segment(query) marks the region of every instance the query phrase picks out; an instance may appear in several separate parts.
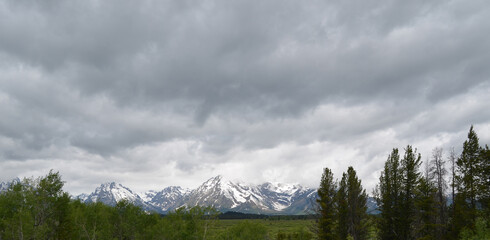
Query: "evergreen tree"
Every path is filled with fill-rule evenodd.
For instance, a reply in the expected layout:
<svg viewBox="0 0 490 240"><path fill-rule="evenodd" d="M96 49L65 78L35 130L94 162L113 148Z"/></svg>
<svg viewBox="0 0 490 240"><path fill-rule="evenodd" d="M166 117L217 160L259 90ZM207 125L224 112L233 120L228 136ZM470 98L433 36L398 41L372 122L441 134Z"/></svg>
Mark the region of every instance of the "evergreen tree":
<svg viewBox="0 0 490 240"><path fill-rule="evenodd" d="M367 228L366 224L367 216L367 195L365 191L362 187L361 180L357 177L356 172L353 167L349 167L347 173L347 191L348 213L348 231L350 236L355 240L366 239L367 233Z"/></svg>
<svg viewBox="0 0 490 240"><path fill-rule="evenodd" d="M402 168L401 167L403 176L402 183L403 184L402 199L400 206L402 207L400 214L401 219L401 223L400 234L399 239L413 239L414 237L413 226L416 219L415 197L416 188L420 179L420 173L418 170L421 163L421 158L420 154L417 154L415 148L414 150L409 144L405 150L405 154L401 162Z"/></svg>
<svg viewBox="0 0 490 240"><path fill-rule="evenodd" d="M438 212L439 208L438 203L438 194L437 181L434 181L433 172L433 167L430 168L429 161L425 161L425 167L424 176L420 178L416 191L415 205L417 212L417 219L415 227L415 235L417 239L440 239L444 236L439 232L441 227L438 223L439 216ZM433 161L430 162L433 164Z"/></svg>
<svg viewBox="0 0 490 240"><path fill-rule="evenodd" d="M346 239L349 235L349 214L348 191L348 183L347 174L344 172L341 180L339 184L339 188L337 192L336 199L337 205L336 203L337 209L336 214L337 218L336 233L339 239Z"/></svg>
<svg viewBox="0 0 490 240"><path fill-rule="evenodd" d="M490 150L488 145L484 145L486 147L481 149L480 157L481 163L479 178L480 178L479 190L480 194L480 200L482 207L484 211L484 217L486 218L486 222L490 224L490 211L489 207L490 203Z"/></svg>
<svg viewBox="0 0 490 240"><path fill-rule="evenodd" d="M459 195L459 201L455 201L455 204L461 204L461 206L454 206L461 209L464 213L453 217L462 218L461 221L466 226L473 228L476 218L477 202L479 195L478 193L480 180L480 167L482 167L480 154L481 150L479 144L477 135L471 125L468 135L468 139L464 142L462 154L461 155L456 162L458 174L456 177L458 183L457 188Z"/></svg>
<svg viewBox="0 0 490 240"><path fill-rule="evenodd" d="M417 210L417 220L415 226L416 235L417 239L427 239L425 240L434 239L440 239L442 238L437 231L438 229L437 219L438 217L438 208L436 199L437 197L437 187L432 183L425 177L421 178L417 187L416 193L415 206Z"/></svg>
<svg viewBox="0 0 490 240"><path fill-rule="evenodd" d="M329 168L324 168L320 184L318 191L318 200L317 198L319 216L318 223L318 231L319 239L326 240L335 239L334 229L335 219L335 212L336 208L335 204L336 188L336 184L333 178L333 174Z"/></svg>
<svg viewBox="0 0 490 240"><path fill-rule="evenodd" d="M385 163L384 169L380 177L380 181L375 194L381 217L379 224L380 234L381 239L387 240L392 239L398 239L400 236L400 231L401 223L400 214L402 175L400 164L400 156L398 152L398 149L394 148L388 157L387 161Z"/></svg>

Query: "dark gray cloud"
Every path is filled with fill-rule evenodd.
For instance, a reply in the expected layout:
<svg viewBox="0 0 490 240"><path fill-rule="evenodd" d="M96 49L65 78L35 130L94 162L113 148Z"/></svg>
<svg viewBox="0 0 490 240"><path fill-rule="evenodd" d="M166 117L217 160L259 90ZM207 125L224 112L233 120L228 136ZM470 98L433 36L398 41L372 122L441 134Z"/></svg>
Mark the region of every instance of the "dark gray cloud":
<svg viewBox="0 0 490 240"><path fill-rule="evenodd" d="M421 151L428 152L434 147L461 144L470 125L474 124L480 130L482 142L488 143L490 119L486 104L490 91L488 63L490 59L490 14L486 1L332 1L314 1L307 4L295 1L137 1L48 1L38 2L6 1L0 4L0 112L0 166L9 168L6 177L43 172L37 168L59 168L73 184L70 189L81 191L109 178L127 182L142 190L154 182L192 185L214 174L240 170L239 177L261 180L299 181L314 186L324 165L329 165L339 173L349 164L358 165L369 188L377 179L372 173L378 171L391 147L421 144ZM293 170L303 163L305 172L297 175ZM77 170L89 172L84 178Z"/></svg>

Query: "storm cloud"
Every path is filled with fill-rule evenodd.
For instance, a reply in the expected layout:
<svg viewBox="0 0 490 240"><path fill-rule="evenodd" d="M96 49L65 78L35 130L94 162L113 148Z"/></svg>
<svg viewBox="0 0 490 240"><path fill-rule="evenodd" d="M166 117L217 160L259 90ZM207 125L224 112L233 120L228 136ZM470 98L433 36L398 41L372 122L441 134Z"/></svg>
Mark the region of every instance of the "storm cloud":
<svg viewBox="0 0 490 240"><path fill-rule="evenodd" d="M426 159L434 147L460 150L469 127L473 124L483 144L490 142L490 67L490 4L486 1L250 1L12 1L0 2L0 181L18 177L43 175L52 168L60 171L71 193L89 192L102 182L117 181L137 190L159 189L171 185L195 186L210 177L221 174L252 182L271 181L296 182L317 187L323 167L331 167L337 177L351 165L358 171L368 192L375 185L384 161L392 148L413 144Z"/></svg>

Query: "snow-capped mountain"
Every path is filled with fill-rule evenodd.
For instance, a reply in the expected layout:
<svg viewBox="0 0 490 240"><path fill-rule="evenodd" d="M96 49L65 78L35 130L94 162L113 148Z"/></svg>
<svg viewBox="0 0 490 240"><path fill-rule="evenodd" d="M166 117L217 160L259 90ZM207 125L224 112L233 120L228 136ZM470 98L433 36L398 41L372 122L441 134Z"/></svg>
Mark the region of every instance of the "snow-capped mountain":
<svg viewBox="0 0 490 240"><path fill-rule="evenodd" d="M120 200L125 199L134 204L142 207L147 210L152 210L164 213L175 209L182 206L213 206L222 211L236 211L250 213L270 213L293 214L303 213L310 208L311 199L316 199L316 189L307 188L299 185L266 183L259 185L249 185L241 183L236 183L226 179L221 176L217 176L206 181L197 188L193 190L185 189L176 186L168 187L160 191L148 191L141 196L120 184L112 183L103 184L89 195L83 194L77 197L85 202L102 202L109 205L114 205Z"/></svg>
<svg viewBox="0 0 490 240"><path fill-rule="evenodd" d="M367 213L370 214L376 215L380 213L381 213L378 207L376 200L372 197L368 197L367 202Z"/></svg>
<svg viewBox="0 0 490 240"><path fill-rule="evenodd" d="M213 206L222 211L234 211L250 213L273 213L292 214L303 213L311 207L309 198L316 198L316 190L307 188L299 185L272 183L266 183L259 185L249 185L241 183L236 183L226 179L221 176L217 176L208 180L197 188L189 192L189 194L183 197L183 205L190 206Z"/></svg>
<svg viewBox="0 0 490 240"><path fill-rule="evenodd" d="M14 179L8 182L1 182L0 185L0 193L4 191L8 190L9 187L13 184L19 183L21 180L18 178L14 178Z"/></svg>
<svg viewBox="0 0 490 240"><path fill-rule="evenodd" d="M271 206L267 206L263 195L257 186L249 186L238 183L234 183L228 180L225 180L221 175L216 177L212 178L205 182L195 190L191 191L186 201L186 205L191 206L199 205L204 206L214 206L219 209L223 209L241 211L249 212L257 210L269 210Z"/></svg>
<svg viewBox="0 0 490 240"><path fill-rule="evenodd" d="M191 191L185 202L186 205L191 206L199 205L206 206L213 206L223 211L228 210L251 213L279 213L290 214L299 213L309 208L309 200L300 201L317 191L315 189L311 189L298 185L274 183L266 183L259 185L248 185L240 183L235 183L225 179L221 175L208 180L196 189ZM295 206L299 201L301 206Z"/></svg>
<svg viewBox="0 0 490 240"><path fill-rule="evenodd" d="M162 212L166 212L177 208L185 204L184 199L189 193L191 191L188 189L184 189L180 187L176 186L170 186L158 192L152 190L145 193L144 198L149 205L153 206L158 209Z"/></svg>
<svg viewBox="0 0 490 240"><path fill-rule="evenodd" d="M101 184L93 193L89 195L85 194L78 195L77 198L87 203L101 202L108 205L113 206L117 204L120 200L126 200L134 205L139 206L146 210L156 210L152 206L148 204L137 194L132 191L128 188L120 184L114 182Z"/></svg>

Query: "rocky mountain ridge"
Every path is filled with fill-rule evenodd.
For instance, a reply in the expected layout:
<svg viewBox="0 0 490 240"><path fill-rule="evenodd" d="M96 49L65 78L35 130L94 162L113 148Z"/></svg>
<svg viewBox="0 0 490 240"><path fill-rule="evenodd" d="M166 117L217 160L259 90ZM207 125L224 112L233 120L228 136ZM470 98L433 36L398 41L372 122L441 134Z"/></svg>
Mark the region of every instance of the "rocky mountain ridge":
<svg viewBox="0 0 490 240"><path fill-rule="evenodd" d="M234 211L248 213L271 214L303 214L308 212L311 208L311 204L316 198L316 189L307 188L300 185L276 183L266 183L258 185L249 185L241 183L236 183L226 179L221 176L216 176L208 180L195 189L191 190L182 188L177 186L171 186L159 191L148 191L141 196L120 184L112 183L104 183L89 195L83 194L76 197L87 203L94 202L102 202L109 205L114 205L120 200L125 199L147 210L153 210L162 213L170 211L183 206L213 206L221 211Z"/></svg>

